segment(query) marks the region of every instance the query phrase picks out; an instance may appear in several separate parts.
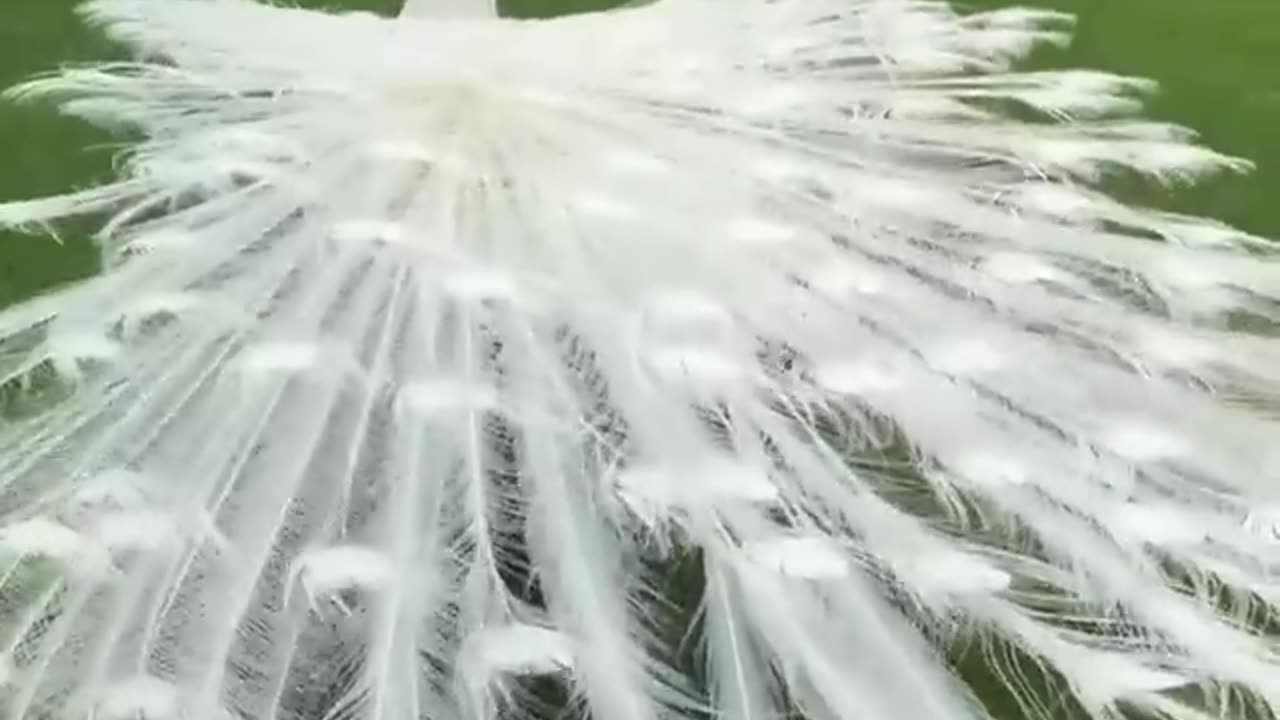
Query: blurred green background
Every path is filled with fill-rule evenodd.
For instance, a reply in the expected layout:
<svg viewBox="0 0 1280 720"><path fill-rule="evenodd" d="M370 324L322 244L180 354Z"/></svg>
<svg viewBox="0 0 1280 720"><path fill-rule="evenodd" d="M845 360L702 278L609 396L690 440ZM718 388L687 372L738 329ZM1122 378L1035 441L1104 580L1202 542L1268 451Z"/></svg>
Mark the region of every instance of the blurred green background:
<svg viewBox="0 0 1280 720"><path fill-rule="evenodd" d="M1041 66L1085 66L1158 79L1163 90L1151 103L1149 115L1193 127L1211 147L1254 160L1258 169L1248 176L1218 178L1187 188L1128 188L1134 200L1216 217L1254 233L1280 238L1280 0L1023 0L1027 3L1073 12L1080 17L1075 40L1070 49L1044 51L1031 60ZM79 122L59 117L44 106L16 106L7 103L0 108L0 199L25 198L85 186L110 170L111 138ZM81 25L74 9L79 0L4 0L0 12L0 87L63 64L107 57L113 50L94 33ZM0 233L0 306L96 271L98 254L89 243L70 233L65 245L43 237ZM608 6L613 0L506 0L502 9L508 15L541 16ZM302 0L302 5L395 13L401 0ZM982 9L1008 4L1007 0L964 0L965 8Z"/></svg>

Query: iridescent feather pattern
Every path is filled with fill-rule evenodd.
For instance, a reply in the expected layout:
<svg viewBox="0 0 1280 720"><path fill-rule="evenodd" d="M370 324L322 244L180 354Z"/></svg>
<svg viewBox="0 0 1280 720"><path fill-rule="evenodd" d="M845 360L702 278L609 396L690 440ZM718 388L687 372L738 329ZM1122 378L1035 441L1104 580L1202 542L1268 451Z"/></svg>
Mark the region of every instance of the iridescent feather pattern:
<svg viewBox="0 0 1280 720"><path fill-rule="evenodd" d="M65 69L10 91L10 100L44 100L129 138L115 182L59 196L0 204L0 224L44 233L74 215L95 220L106 272L0 312L0 372L6 411L0 433L0 714L14 720L381 720L551 717L562 708L598 719L962 720L991 717L956 658L968 642L1027 717L1266 718L1280 706L1280 346L1280 265L1273 244L1209 220L1127 205L1096 189L1117 173L1174 183L1248 164L1195 145L1187 130L1134 118L1148 82L1090 71L1018 72L1012 64L1037 44L1066 42L1070 18L1021 8L961 16L941 2L905 0L677 0L543 21L500 19L457 3L418 2L401 18L315 12L238 0L90 0L84 14L135 52L131 61Z"/></svg>

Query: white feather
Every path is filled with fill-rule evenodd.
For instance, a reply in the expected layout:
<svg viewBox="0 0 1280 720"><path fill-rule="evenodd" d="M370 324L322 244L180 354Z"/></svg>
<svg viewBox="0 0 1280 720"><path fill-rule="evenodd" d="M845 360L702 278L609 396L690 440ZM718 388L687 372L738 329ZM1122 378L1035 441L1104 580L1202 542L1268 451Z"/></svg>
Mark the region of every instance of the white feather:
<svg viewBox="0 0 1280 720"><path fill-rule="evenodd" d="M10 91L12 99L51 98L69 113L135 133L118 180L94 190L0 205L0 225L36 231L82 215L101 223L105 274L0 312L0 380L8 397L40 399L40 411L0 421L0 677L10 717L372 719L540 716L529 680L563 684L571 704L605 720L705 717L770 720L795 710L815 720L986 717L947 659L950 645L977 634L997 675L1025 702L1024 670L1001 647L1040 661L1096 720L1129 712L1201 720L1214 708L1177 688L1194 681L1273 713L1280 709L1280 648L1262 625L1280 609L1277 563L1280 345L1243 327L1280 322L1280 267L1272 243L1208 220L1122 204L1089 185L1116 168L1171 182L1248 164L1191 144L1188 131L1130 117L1150 83L1090 71L1016 72L1010 66L1037 44L1065 42L1069 17L1014 9L963 16L933 0L672 0L543 21L500 19L484 1L410 0L402 18L323 13L240 0L89 0L83 12L141 60L65 69ZM1040 117L1027 123L1000 113L1011 104Z"/></svg>

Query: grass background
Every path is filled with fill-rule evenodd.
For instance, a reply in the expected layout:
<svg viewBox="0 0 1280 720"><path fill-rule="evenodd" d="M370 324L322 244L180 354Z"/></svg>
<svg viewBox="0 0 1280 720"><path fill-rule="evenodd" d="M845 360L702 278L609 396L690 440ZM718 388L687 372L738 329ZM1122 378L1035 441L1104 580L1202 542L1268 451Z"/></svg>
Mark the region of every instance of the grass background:
<svg viewBox="0 0 1280 720"><path fill-rule="evenodd" d="M1280 239L1280 0L1022 0L1030 4L1076 13L1079 19L1075 41L1069 48L1042 51L1030 60L1036 66L1082 66L1153 78L1163 87L1149 106L1149 116L1193 127L1211 147L1255 161L1258 169L1249 175L1219 177L1187 188L1125 187L1129 199L1184 212L1214 216L1251 232ZM109 175L113 147L108 136L77 121L62 118L45 106L0 103L0 200L35 197L88 185ZM73 9L80 0L0 0L0 86L7 86L60 65L110 57L114 50L92 31L82 26ZM98 269L98 254L84 233L69 232L64 245L47 238L0 232L0 307L48 288L91 274ZM958 669L980 692L995 716L1010 719L1024 716L978 656L958 657ZM504 0L505 14L530 17L601 8L615 0ZM302 0L301 5L395 13L401 0ZM1008 4L1006 0L962 0L967 9L986 9ZM1075 716L1069 707L1047 708L1055 719Z"/></svg>

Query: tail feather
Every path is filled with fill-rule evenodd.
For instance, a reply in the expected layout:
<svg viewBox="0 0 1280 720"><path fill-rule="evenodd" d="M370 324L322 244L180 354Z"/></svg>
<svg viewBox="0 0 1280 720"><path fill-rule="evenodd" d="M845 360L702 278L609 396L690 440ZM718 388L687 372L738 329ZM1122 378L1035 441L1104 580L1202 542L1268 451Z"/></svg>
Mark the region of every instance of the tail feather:
<svg viewBox="0 0 1280 720"><path fill-rule="evenodd" d="M237 0L89 0L84 15L143 59L49 74L10 92L13 101L54 100L68 113L139 134L114 183L68 195L0 204L0 225L32 231L85 214L99 220L106 273L0 312L0 715L16 719L88 712L97 718L477 718L555 715L558 704L602 718L984 718L1000 713L967 679L965 643L976 639L988 672L1027 715L1201 719L1280 710L1278 549L1280 268L1273 243L1209 220L1124 204L1094 188L1116 171L1173 184L1250 165L1196 145L1188 130L1133 118L1151 83L1092 71L1018 72L1010 66L1034 46L1068 39L1070 17L1030 9L960 15L931 0L666 1L539 22L498 19L452 3L402 19L320 13Z"/></svg>

